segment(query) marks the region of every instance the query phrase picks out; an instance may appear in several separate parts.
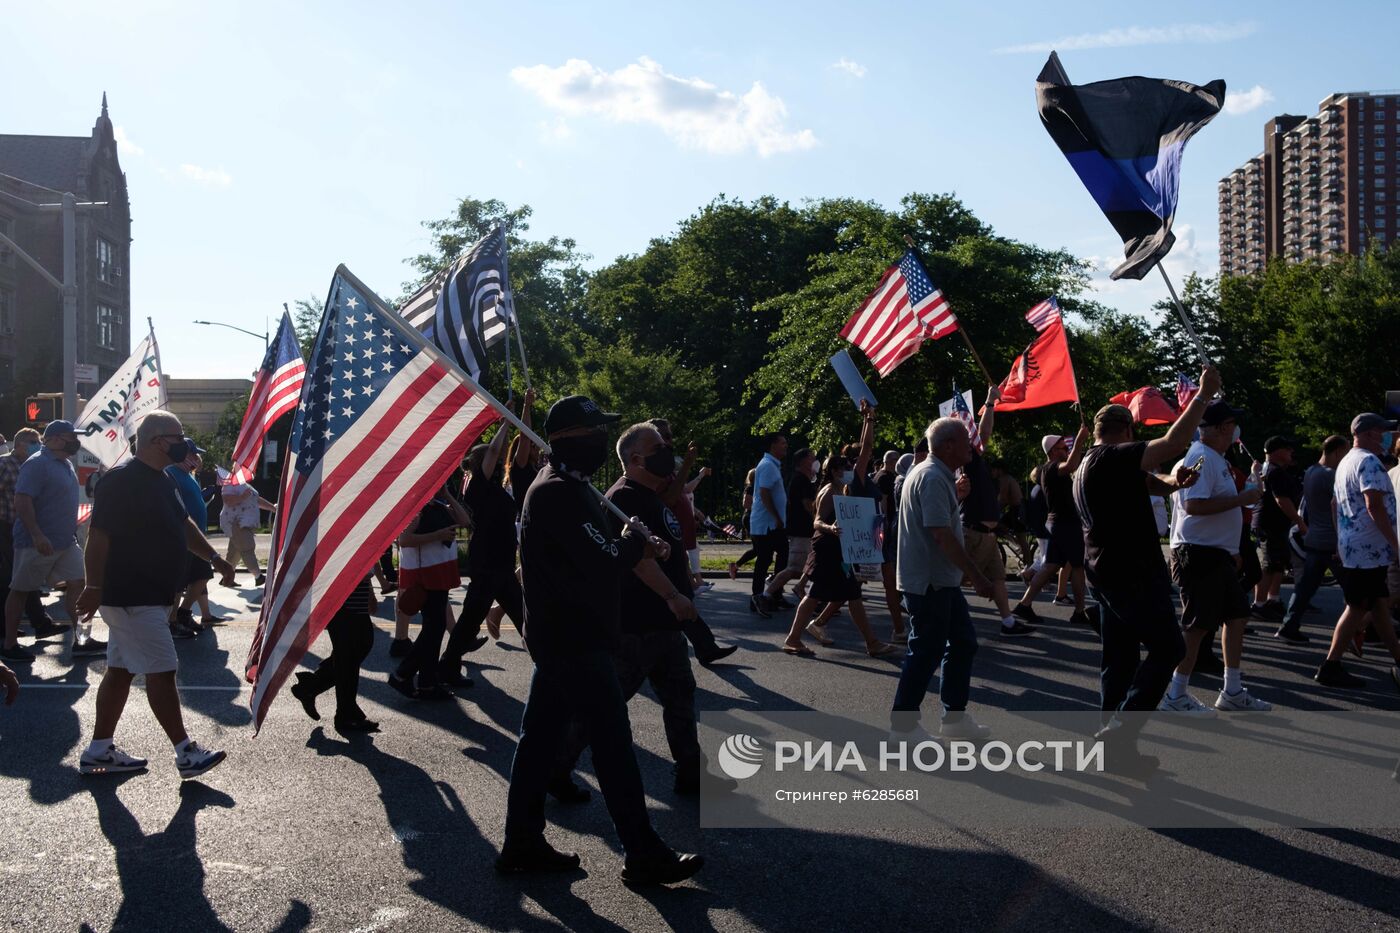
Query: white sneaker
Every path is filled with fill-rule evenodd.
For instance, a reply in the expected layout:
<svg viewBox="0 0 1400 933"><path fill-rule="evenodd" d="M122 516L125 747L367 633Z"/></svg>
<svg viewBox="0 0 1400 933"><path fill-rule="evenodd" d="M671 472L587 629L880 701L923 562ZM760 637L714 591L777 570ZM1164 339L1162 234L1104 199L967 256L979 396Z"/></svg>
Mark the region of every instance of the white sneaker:
<svg viewBox="0 0 1400 933"><path fill-rule="evenodd" d="M199 777L221 763L226 757L226 753L222 750L208 750L200 747L191 739L186 746L185 751L177 756L176 762L177 768L182 779Z"/></svg>
<svg viewBox="0 0 1400 933"><path fill-rule="evenodd" d="M1180 713L1199 718L1208 718L1216 716L1216 711L1200 702L1188 692L1183 692L1181 696L1173 700L1164 695L1158 707L1159 711Z"/></svg>
<svg viewBox="0 0 1400 933"><path fill-rule="evenodd" d="M91 755L85 752L80 756L79 772L84 775L91 775L126 772L144 770L147 766L147 760L126 754L113 744L102 755Z"/></svg>
<svg viewBox="0 0 1400 933"><path fill-rule="evenodd" d="M1253 697L1247 690L1242 688L1238 693L1231 695L1222 690L1215 703L1215 709L1225 711L1269 711L1273 709L1272 703Z"/></svg>
<svg viewBox="0 0 1400 933"><path fill-rule="evenodd" d="M984 739L990 736L991 732L990 728L977 723L970 713L963 712L957 720L953 721L946 720L940 725L939 735L944 738L955 739Z"/></svg>
<svg viewBox="0 0 1400 933"><path fill-rule="evenodd" d="M805 627L806 631L821 645L825 647L835 644L828 634L825 626L814 621L808 623Z"/></svg>

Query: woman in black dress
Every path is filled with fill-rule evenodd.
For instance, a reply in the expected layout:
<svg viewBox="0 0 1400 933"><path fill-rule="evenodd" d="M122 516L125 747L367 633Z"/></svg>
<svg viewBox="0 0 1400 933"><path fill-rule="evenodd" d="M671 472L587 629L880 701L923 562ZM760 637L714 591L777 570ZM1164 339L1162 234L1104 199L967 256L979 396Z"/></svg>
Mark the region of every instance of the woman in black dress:
<svg viewBox="0 0 1400 933"><path fill-rule="evenodd" d="M807 593L798 606L791 629L782 647L786 653L810 657L814 652L802 643L803 632L808 630L808 623L822 606L822 618L828 618L843 604L848 604L853 622L864 639L867 653L873 657L890 655L902 650L876 638L870 627L861 595L861 585L852 568L843 561L840 538L841 528L836 522L834 495L863 494L864 486L857 480L868 467L874 434L874 410L862 402L863 422L860 452L854 462L839 454L827 459L816 501L812 548L804 571L810 582ZM828 645L832 642L827 638L822 644Z"/></svg>

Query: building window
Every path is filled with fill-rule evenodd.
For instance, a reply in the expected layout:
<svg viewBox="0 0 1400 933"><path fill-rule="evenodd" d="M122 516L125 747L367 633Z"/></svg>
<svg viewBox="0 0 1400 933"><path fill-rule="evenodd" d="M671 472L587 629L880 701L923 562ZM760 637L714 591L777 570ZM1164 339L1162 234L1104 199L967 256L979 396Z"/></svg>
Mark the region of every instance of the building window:
<svg viewBox="0 0 1400 933"><path fill-rule="evenodd" d="M14 310L15 304L14 293L11 289L0 288L0 335L14 335Z"/></svg>
<svg viewBox="0 0 1400 933"><path fill-rule="evenodd" d="M98 277L100 281L107 283L115 283L117 277L122 273L116 262L116 253L114 244L98 236L96 242L96 256Z"/></svg>
<svg viewBox="0 0 1400 933"><path fill-rule="evenodd" d="M13 251L1 241L0 244L0 266L14 266L14 258ZM0 216L0 233L12 239L14 235L14 226L12 218L5 216Z"/></svg>
<svg viewBox="0 0 1400 933"><path fill-rule="evenodd" d="M1374 226L1378 229L1382 230L1386 228L1387 222L1385 218L1378 218L1375 222Z"/></svg>
<svg viewBox="0 0 1400 933"><path fill-rule="evenodd" d="M122 316L110 306L99 304L97 308L98 326L98 345L105 349L116 349L122 323Z"/></svg>

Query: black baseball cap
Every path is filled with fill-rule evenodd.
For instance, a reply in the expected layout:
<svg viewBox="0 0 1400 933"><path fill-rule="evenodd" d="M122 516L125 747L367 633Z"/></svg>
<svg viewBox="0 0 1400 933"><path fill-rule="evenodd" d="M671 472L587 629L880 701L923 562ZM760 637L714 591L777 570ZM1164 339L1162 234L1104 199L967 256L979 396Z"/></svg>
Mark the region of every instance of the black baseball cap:
<svg viewBox="0 0 1400 933"><path fill-rule="evenodd" d="M1246 413L1241 409L1237 409L1229 405L1225 399L1215 399L1207 405L1200 423L1207 426L1217 426L1227 421L1237 420Z"/></svg>
<svg viewBox="0 0 1400 933"><path fill-rule="evenodd" d="M1281 449L1295 449L1294 443L1286 437L1276 435L1267 439L1264 445L1264 449L1266 453L1272 453Z"/></svg>
<svg viewBox="0 0 1400 933"><path fill-rule="evenodd" d="M1351 431L1353 435L1366 431L1378 430L1385 431L1394 431L1398 425L1396 421L1387 419L1377 414L1368 412L1357 415L1351 423Z"/></svg>
<svg viewBox="0 0 1400 933"><path fill-rule="evenodd" d="M581 395L573 395L561 399L552 406L547 414L544 426L546 434L551 434L577 427L595 427L617 423L621 418L620 414L602 411L591 399Z"/></svg>

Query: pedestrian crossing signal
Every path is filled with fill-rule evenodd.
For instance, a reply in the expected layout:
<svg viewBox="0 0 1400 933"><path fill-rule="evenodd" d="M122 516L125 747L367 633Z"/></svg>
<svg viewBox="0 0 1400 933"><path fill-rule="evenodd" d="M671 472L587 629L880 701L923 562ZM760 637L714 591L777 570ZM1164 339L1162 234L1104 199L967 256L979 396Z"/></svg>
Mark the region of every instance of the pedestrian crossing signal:
<svg viewBox="0 0 1400 933"><path fill-rule="evenodd" d="M57 398L38 396L31 396L26 399L25 407L26 421L32 427L41 427L57 418Z"/></svg>

